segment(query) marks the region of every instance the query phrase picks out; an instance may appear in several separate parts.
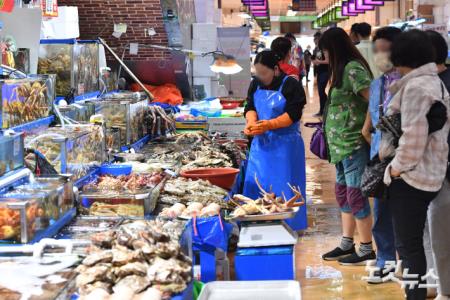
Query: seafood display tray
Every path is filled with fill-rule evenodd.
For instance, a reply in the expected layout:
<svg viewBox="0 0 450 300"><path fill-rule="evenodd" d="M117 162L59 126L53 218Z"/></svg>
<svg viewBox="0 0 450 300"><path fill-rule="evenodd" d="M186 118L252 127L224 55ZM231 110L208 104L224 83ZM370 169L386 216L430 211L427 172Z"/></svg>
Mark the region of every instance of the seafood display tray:
<svg viewBox="0 0 450 300"><path fill-rule="evenodd" d="M287 300L301 300L301 291L299 281L287 281L225 281L211 282L206 284L199 297L199 300L245 300L249 299L270 300L276 300L280 299Z"/></svg>
<svg viewBox="0 0 450 300"><path fill-rule="evenodd" d="M236 221L246 222L261 221L268 221L283 220L288 219L294 217L297 212L298 212L298 208L296 207L291 211L279 213L275 213L263 215L245 215L247 216L239 217L235 218Z"/></svg>

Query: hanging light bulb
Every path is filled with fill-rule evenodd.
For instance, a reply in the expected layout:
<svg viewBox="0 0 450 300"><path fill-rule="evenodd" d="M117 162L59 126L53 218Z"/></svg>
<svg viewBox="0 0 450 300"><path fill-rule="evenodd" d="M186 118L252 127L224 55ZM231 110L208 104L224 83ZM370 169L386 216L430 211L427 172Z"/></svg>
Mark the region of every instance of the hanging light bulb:
<svg viewBox="0 0 450 300"><path fill-rule="evenodd" d="M211 71L217 73L222 73L228 75L236 74L242 71L243 69L237 62L235 58L231 56L222 54L217 54L217 53L213 55L214 57L214 62L210 67Z"/></svg>

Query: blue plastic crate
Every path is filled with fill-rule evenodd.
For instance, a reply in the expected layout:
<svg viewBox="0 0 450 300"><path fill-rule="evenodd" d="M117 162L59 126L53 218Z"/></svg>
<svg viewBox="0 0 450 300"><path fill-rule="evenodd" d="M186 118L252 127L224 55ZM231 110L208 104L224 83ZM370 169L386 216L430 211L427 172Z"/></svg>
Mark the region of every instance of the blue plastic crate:
<svg viewBox="0 0 450 300"><path fill-rule="evenodd" d="M238 248L235 257L235 268L236 280L295 280L295 255L294 246L277 246L275 247L241 248Z"/></svg>

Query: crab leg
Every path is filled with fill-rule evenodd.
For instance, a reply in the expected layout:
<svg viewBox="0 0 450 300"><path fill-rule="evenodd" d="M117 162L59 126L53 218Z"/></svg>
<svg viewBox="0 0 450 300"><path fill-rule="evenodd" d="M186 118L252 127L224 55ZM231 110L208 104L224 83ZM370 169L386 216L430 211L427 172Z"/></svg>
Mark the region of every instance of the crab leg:
<svg viewBox="0 0 450 300"><path fill-rule="evenodd" d="M256 177L256 172L254 176L255 182L260 190L263 194L268 194L262 187L259 181L258 180L257 175Z"/></svg>

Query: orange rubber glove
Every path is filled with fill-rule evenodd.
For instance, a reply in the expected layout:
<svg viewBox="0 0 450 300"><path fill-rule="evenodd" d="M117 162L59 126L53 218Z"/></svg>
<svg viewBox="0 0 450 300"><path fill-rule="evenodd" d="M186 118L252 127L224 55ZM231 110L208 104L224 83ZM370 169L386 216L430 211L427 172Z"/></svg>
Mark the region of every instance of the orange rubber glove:
<svg viewBox="0 0 450 300"><path fill-rule="evenodd" d="M263 120L256 122L256 127L255 125L252 129L252 133L257 131L258 132L262 132L261 134L265 132L270 130L274 130L287 127L293 124L292 120L291 119L288 114L289 113L285 113L274 119L267 120Z"/></svg>
<svg viewBox="0 0 450 300"><path fill-rule="evenodd" d="M252 132L252 126L253 128L256 124L258 118L257 115L256 111L250 110L252 111L248 111L245 116L247 121L246 128L245 126L244 133L246 135L253 135Z"/></svg>

